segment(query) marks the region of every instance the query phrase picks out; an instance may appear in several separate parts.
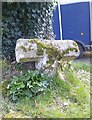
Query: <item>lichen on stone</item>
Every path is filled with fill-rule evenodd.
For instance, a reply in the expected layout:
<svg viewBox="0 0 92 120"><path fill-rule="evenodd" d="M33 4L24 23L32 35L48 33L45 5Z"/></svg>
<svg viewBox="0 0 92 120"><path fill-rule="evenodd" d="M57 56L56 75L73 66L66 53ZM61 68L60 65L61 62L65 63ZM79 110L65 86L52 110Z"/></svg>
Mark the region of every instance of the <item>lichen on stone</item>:
<svg viewBox="0 0 92 120"><path fill-rule="evenodd" d="M71 40L64 40L66 41L59 40L55 41L57 40L47 40L31 39L23 39L23 43L21 38L19 41L18 39L18 47L16 44L16 53L17 61L24 62L35 61L36 63L35 65L38 70L42 69L43 67L44 71L48 71L49 73L52 72L56 71L56 69L61 69L62 72L63 69L62 68L66 65L65 61L69 61L74 59L75 58L76 58L79 53L78 44ZM25 51L20 51L19 47L24 46L21 48ZM22 57L19 55L23 54L23 56ZM26 50L27 52L27 53L25 52ZM20 40L20 44L19 42ZM58 62L55 62L56 61Z"/></svg>
<svg viewBox="0 0 92 120"><path fill-rule="evenodd" d="M27 52L26 48L22 45L23 46L18 47L24 51L22 52Z"/></svg>
<svg viewBox="0 0 92 120"><path fill-rule="evenodd" d="M39 53L43 53L43 49L45 49L47 54L48 54L49 61L47 62L51 62L51 63L55 61L55 59L63 58L62 57L62 55L60 51L50 43L51 44L46 44L43 42L37 40L33 40L35 41L36 44L37 42L37 46L38 52L37 50L37 55L40 55L38 54L43 55Z"/></svg>

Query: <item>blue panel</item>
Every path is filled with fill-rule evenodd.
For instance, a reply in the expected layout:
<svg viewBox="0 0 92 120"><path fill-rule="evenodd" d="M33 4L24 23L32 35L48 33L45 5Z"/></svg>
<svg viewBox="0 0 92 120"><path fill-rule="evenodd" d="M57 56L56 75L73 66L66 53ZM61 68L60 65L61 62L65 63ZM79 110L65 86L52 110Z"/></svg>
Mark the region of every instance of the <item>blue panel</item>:
<svg viewBox="0 0 92 120"><path fill-rule="evenodd" d="M53 31L56 37L54 38L57 40L61 39L60 38L60 30L59 23L59 19L58 6L53 12L53 25L52 23L53 27Z"/></svg>
<svg viewBox="0 0 92 120"><path fill-rule="evenodd" d="M78 3L63 5L59 7L61 7L60 10L61 8L62 21L63 39L68 39L79 40L83 42L84 44L89 45L91 41L90 36L90 19L89 4L88 2L84 2L82 3Z"/></svg>

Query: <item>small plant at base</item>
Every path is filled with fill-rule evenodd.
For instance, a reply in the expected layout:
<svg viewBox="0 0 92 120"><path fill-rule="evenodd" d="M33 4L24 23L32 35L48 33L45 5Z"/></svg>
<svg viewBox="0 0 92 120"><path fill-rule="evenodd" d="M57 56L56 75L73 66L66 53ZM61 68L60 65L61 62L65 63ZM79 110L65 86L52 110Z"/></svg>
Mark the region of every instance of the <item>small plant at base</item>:
<svg viewBox="0 0 92 120"><path fill-rule="evenodd" d="M37 71L27 71L29 72L18 77L16 76L14 76L12 80L8 86L7 85L8 92L7 94L9 98L13 101L17 101L20 97L26 97L24 96L31 98L39 94L43 93L46 89L50 87L50 82L52 78L47 75L43 73L39 74L39 72Z"/></svg>

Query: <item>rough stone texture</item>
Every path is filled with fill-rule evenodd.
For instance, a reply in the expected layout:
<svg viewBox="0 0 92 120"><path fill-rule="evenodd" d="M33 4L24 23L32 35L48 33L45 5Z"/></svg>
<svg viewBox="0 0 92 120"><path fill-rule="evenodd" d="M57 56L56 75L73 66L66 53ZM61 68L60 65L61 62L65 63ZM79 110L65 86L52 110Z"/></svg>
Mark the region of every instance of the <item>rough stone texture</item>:
<svg viewBox="0 0 92 120"><path fill-rule="evenodd" d="M16 45L15 54L16 52L16 61L19 62L26 62L35 61L35 67L39 70L45 71L45 72L54 74L54 72L55 74L58 68L58 70L62 68L63 69L64 65L65 67L67 61L73 60L75 58L79 55L79 51L77 43L73 42L75 41L69 40L41 40L43 41L36 39L18 39Z"/></svg>

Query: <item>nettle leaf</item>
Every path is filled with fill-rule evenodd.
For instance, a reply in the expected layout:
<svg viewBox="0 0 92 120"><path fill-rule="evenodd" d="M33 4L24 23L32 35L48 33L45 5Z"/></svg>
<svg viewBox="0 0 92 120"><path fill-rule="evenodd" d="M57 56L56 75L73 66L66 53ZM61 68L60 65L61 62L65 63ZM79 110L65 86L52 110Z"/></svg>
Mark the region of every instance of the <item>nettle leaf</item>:
<svg viewBox="0 0 92 120"><path fill-rule="evenodd" d="M31 79L30 74L26 76L25 77L26 82L27 81Z"/></svg>
<svg viewBox="0 0 92 120"><path fill-rule="evenodd" d="M18 79L19 78L14 76L13 79L13 81L11 83L15 84L16 86Z"/></svg>
<svg viewBox="0 0 92 120"><path fill-rule="evenodd" d="M47 81L43 81L42 84L43 87L46 88L47 88L48 84L49 85Z"/></svg>
<svg viewBox="0 0 92 120"><path fill-rule="evenodd" d="M25 84L21 83L18 85L18 89L23 88L25 88Z"/></svg>
<svg viewBox="0 0 92 120"><path fill-rule="evenodd" d="M30 98L33 96L31 92L32 91L26 90L24 90L24 95Z"/></svg>
<svg viewBox="0 0 92 120"><path fill-rule="evenodd" d="M44 91L44 88L41 88L37 91L42 92Z"/></svg>
<svg viewBox="0 0 92 120"><path fill-rule="evenodd" d="M11 86L10 93L11 94L15 94L17 90L17 88L15 86Z"/></svg>
<svg viewBox="0 0 92 120"><path fill-rule="evenodd" d="M10 84L8 84L7 87L7 89L10 89Z"/></svg>
<svg viewBox="0 0 92 120"><path fill-rule="evenodd" d="M18 77L14 76L14 77L10 84L8 85L10 86L6 86L10 89L8 89L9 93L8 91L8 96L11 96L12 100L18 99L24 96L26 96L30 98L37 95L42 93L43 92L49 87L51 86L52 80L52 78L50 77L48 77L48 75L42 73L38 74L40 73L37 71L28 71L28 72ZM50 81L51 79L51 82L48 81Z"/></svg>
<svg viewBox="0 0 92 120"><path fill-rule="evenodd" d="M19 96L17 96L13 94L12 99L14 101L16 101L18 97Z"/></svg>
<svg viewBox="0 0 92 120"><path fill-rule="evenodd" d="M28 80L27 85L30 89L31 88L34 86L30 84L33 82L29 81Z"/></svg>

